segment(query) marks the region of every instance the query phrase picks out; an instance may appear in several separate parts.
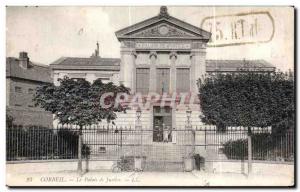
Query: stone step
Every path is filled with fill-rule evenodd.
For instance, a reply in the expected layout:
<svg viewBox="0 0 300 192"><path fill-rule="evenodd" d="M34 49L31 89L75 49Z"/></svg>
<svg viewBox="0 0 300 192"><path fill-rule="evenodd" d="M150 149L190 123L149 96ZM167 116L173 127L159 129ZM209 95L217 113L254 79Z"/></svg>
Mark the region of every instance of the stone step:
<svg viewBox="0 0 300 192"><path fill-rule="evenodd" d="M144 166L143 170L146 171L166 171L170 172L174 171L177 172L179 171L183 171L183 162L179 162L161 161L152 161L146 160L144 164Z"/></svg>

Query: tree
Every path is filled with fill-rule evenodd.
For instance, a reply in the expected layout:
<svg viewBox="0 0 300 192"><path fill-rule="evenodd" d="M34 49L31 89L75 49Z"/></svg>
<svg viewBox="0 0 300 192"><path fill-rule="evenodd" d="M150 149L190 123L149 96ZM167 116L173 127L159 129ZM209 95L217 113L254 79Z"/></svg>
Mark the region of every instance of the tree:
<svg viewBox="0 0 300 192"><path fill-rule="evenodd" d="M232 73L212 75L206 78L199 88L199 94L200 104L203 114L202 121L206 123L216 125L218 129L223 130L228 126L242 126L248 128L248 138L249 154L248 154L250 170L251 172L251 127L265 127L272 126L274 132L282 132L288 129L293 129L294 116L295 112L294 99L294 82L281 72L267 73L260 73L248 71L242 72L238 73Z"/></svg>
<svg viewBox="0 0 300 192"><path fill-rule="evenodd" d="M40 107L54 114L54 118L58 120L60 124L70 124L79 126L78 159L78 171L82 173L82 160L81 156L82 138L82 131L83 127L94 124L96 124L104 119L110 122L117 118L115 112L125 112L126 109L121 105L114 106L118 94L124 93L128 94L130 90L122 85L118 86L111 83L103 84L101 80L97 80L92 84L83 79L72 79L65 77L62 79L58 79L59 86L56 86L52 83L46 84L37 88L34 99L35 105ZM109 96L105 97L105 103L112 103L111 107L103 107L101 100L101 96L109 92L110 92Z"/></svg>

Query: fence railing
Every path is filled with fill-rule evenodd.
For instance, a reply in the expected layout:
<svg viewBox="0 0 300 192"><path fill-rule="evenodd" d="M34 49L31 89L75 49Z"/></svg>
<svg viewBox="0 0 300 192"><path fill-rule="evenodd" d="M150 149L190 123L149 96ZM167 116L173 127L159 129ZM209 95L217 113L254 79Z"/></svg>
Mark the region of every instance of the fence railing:
<svg viewBox="0 0 300 192"><path fill-rule="evenodd" d="M207 158L211 160L248 160L248 143L247 138L248 134L246 130L241 130L237 129L223 132L219 132L208 130L205 131L205 141L204 145L206 149L207 153ZM294 131L287 131L283 133L273 133L269 131L261 131L259 132L255 132L251 134L252 146L252 159L255 160L271 161L290 162L294 161L294 146L295 142L294 137Z"/></svg>
<svg viewBox="0 0 300 192"><path fill-rule="evenodd" d="M78 135L76 130L56 129L52 129L36 127L25 128L17 127L11 127L6 130L6 156L8 161L15 160L35 160L58 159L70 159L77 158L78 152Z"/></svg>
<svg viewBox="0 0 300 192"><path fill-rule="evenodd" d="M170 130L167 133L154 131L148 127L143 127L140 129L134 129L131 127L114 127L110 128L100 127L88 127L82 130L83 140L82 154L84 158L107 160L113 160L121 158L123 156L141 156L146 157L150 161L170 161L178 162L183 160L181 158L190 157L196 154L203 156L209 160L246 160L248 152L247 139L247 131L244 129L230 129L222 132L210 127L192 127L192 129L185 129L181 128ZM6 129L6 161L35 160L68 159L76 159L78 156L78 139L79 129L71 127L53 128L29 127L26 128L15 126ZM279 161L289 162L294 161L294 132L290 131L278 134L271 133L269 129L263 131L257 131L252 134L252 160Z"/></svg>

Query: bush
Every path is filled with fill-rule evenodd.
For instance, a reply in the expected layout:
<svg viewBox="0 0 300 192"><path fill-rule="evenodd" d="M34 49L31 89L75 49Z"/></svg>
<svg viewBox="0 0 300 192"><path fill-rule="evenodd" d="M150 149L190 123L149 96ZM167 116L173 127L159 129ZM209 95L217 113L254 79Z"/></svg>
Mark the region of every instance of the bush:
<svg viewBox="0 0 300 192"><path fill-rule="evenodd" d="M263 133L258 134L252 134L252 155L254 160L275 160L284 159L289 161L293 155L293 151L285 147L289 141L286 134L277 134ZM230 140L223 145L224 146L223 151L227 158L230 159L242 160L248 158L248 148L247 139L240 139L234 141Z"/></svg>
<svg viewBox="0 0 300 192"><path fill-rule="evenodd" d="M238 139L240 140L230 141L226 142L224 145L223 152L229 160L230 159L236 159L241 160L247 158L247 140L245 139Z"/></svg>
<svg viewBox="0 0 300 192"><path fill-rule="evenodd" d="M265 127L272 126L272 131L278 133L282 133L286 130L294 130L295 125L295 88L293 78L280 72L264 73L258 73L254 71L242 71L239 73L220 73L208 75L202 83L199 78L199 96L200 104L203 115L201 118L203 122L207 124L216 125L218 129L222 130L226 127L230 126L257 127Z"/></svg>

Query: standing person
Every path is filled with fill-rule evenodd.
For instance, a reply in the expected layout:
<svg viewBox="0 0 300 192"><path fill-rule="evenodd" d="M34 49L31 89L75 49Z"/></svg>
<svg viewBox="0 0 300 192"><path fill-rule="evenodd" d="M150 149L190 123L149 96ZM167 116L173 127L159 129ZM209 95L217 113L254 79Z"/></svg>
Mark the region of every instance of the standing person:
<svg viewBox="0 0 300 192"><path fill-rule="evenodd" d="M168 134L168 142L169 142L173 141L171 140L172 138L171 139L172 134L171 136L172 131L170 126L167 126Z"/></svg>
<svg viewBox="0 0 300 192"><path fill-rule="evenodd" d="M167 126L165 126L164 122L163 125L163 140L164 142L168 142L168 139L169 131Z"/></svg>

